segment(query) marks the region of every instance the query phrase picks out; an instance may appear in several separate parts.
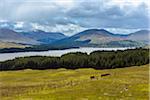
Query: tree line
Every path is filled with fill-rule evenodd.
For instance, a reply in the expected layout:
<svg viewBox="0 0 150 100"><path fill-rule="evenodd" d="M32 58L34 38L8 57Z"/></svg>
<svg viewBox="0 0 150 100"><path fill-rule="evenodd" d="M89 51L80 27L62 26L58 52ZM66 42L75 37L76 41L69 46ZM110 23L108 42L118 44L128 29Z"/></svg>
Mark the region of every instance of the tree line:
<svg viewBox="0 0 150 100"><path fill-rule="evenodd" d="M35 45L31 47L19 48L4 48L0 49L0 53L10 53L21 52L25 52L38 51L42 51L55 50L61 50L73 48L80 48L76 46L60 46L62 45L58 46L52 45L48 45L44 44L46 45Z"/></svg>
<svg viewBox="0 0 150 100"><path fill-rule="evenodd" d="M31 69L50 69L65 68L70 69L85 68L104 69L120 68L125 67L134 66L138 66L146 64L150 63L149 62L149 50L147 49L137 48L139 49L132 49L121 51L122 50L114 51L95 51L89 54L89 55L86 53L77 52L75 53L71 53L65 54L60 57L39 56L25 57L17 58L15 59L2 62L0 62L0 69L1 71L8 70L12 70Z"/></svg>

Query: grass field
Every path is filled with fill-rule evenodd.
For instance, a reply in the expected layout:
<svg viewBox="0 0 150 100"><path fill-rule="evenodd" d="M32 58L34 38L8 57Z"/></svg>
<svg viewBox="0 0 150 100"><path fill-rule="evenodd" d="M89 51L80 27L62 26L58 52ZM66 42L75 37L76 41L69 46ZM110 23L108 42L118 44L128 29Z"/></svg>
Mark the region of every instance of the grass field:
<svg viewBox="0 0 150 100"><path fill-rule="evenodd" d="M149 80L149 65L145 65L139 67L137 66L126 68L111 69L103 70L85 69L69 70L65 69L49 70L30 70L30 69L19 71L12 71L0 72L0 77L1 81L0 86L0 96L1 100L148 100L149 88L148 88L150 84L149 83L148 78ZM108 73L112 75L101 77L101 74L105 74ZM92 79L89 77L94 76L97 78Z"/></svg>

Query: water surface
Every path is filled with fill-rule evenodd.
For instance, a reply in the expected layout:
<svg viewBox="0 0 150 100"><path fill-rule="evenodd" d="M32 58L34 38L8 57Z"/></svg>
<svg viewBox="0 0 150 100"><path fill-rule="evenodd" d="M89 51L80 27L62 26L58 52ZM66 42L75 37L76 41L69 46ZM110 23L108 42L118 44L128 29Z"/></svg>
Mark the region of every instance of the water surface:
<svg viewBox="0 0 150 100"><path fill-rule="evenodd" d="M108 51L115 50L115 51L117 50L121 50L132 49L128 47L120 48L96 48L88 47L84 47L82 48L76 48L61 50L51 50L47 51L33 52L25 52L11 53L0 53L0 61L10 60L15 58L18 57L34 56L60 56L67 53L74 52L84 52L89 54L90 53L94 51L100 50L100 51L104 50Z"/></svg>

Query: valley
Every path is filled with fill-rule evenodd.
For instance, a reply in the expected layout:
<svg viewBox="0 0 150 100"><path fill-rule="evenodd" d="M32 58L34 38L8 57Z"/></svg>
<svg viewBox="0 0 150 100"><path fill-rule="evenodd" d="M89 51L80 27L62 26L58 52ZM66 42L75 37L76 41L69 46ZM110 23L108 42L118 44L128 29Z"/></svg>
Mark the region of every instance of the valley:
<svg viewBox="0 0 150 100"><path fill-rule="evenodd" d="M150 21L149 17L150 7L148 0L73 0L0 0L0 76L0 100L146 100L150 99L150 77L149 73L150 61Z"/></svg>

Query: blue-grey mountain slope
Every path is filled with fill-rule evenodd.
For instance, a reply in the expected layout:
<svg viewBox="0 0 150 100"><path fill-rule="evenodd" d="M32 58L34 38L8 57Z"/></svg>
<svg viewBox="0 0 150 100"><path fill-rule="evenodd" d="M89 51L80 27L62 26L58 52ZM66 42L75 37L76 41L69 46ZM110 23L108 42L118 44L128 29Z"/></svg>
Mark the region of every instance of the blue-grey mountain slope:
<svg viewBox="0 0 150 100"><path fill-rule="evenodd" d="M22 34L26 37L31 38L35 40L40 42L42 44L48 44L58 40L66 38L66 37L68 37L63 34L58 32L45 32L41 30L34 30L36 31L22 32L20 33Z"/></svg>

